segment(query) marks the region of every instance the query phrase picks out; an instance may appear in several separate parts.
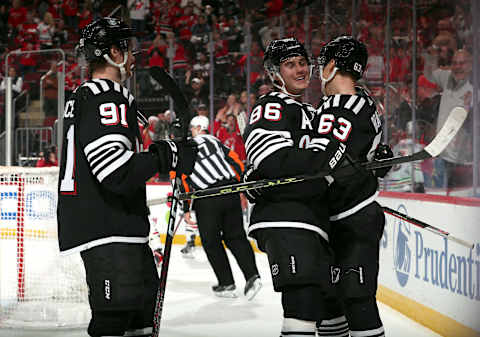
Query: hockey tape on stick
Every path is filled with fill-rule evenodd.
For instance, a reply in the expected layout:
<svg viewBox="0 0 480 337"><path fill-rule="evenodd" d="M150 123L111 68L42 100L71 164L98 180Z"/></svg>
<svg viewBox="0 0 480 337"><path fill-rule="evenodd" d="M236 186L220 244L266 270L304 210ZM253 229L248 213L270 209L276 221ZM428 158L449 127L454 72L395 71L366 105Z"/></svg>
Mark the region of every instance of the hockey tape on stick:
<svg viewBox="0 0 480 337"><path fill-rule="evenodd" d="M435 234L439 235L459 244L464 246L470 249L474 249L474 244L464 240L454 237L450 233L426 223L422 221L407 215L395 210L388 207L382 206L384 212L388 214L398 218L406 221L414 225L425 229Z"/></svg>
<svg viewBox="0 0 480 337"><path fill-rule="evenodd" d="M462 108L458 107L453 109L439 132L432 141L422 150L411 155L369 162L360 163L360 165L369 170L422 160L438 156L448 145L455 136L461 127L467 116L467 111ZM243 192L249 190L267 188L286 184L302 182L308 180L322 178L333 173L330 171L325 171L310 175L300 175L292 177L267 180L267 179L209 188L201 190L185 193L179 195L180 200L195 199ZM343 167L335 171L340 173Z"/></svg>

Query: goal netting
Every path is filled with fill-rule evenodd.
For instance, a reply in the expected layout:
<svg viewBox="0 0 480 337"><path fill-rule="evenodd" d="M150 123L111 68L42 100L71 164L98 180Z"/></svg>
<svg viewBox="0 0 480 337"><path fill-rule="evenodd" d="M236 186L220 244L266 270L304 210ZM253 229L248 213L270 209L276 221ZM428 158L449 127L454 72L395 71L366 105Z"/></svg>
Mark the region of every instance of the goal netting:
<svg viewBox="0 0 480 337"><path fill-rule="evenodd" d="M86 326L91 314L88 306L88 292L85 281L85 271L79 254L60 256L57 238L57 226L56 215L58 168L40 168L0 167L0 327L33 327L38 328Z"/></svg>

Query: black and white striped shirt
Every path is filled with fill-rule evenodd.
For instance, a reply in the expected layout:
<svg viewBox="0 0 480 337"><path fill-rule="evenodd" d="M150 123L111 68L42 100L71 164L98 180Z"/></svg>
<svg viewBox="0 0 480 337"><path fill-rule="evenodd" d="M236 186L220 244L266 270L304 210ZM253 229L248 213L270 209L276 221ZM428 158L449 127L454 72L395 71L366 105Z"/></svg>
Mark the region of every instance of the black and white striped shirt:
<svg viewBox="0 0 480 337"><path fill-rule="evenodd" d="M198 151L197 160L194 166L193 172L186 179L189 186L196 190L204 189L216 185L234 180L239 180L244 168L243 164L239 159L236 153L220 142L220 140L213 136L208 134L200 134L192 139L198 144Z"/></svg>

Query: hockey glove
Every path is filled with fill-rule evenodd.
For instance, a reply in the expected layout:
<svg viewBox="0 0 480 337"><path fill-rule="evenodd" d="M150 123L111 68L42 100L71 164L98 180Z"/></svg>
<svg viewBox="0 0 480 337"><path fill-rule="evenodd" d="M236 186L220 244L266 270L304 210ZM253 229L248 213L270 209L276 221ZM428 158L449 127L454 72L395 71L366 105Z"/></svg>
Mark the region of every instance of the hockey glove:
<svg viewBox="0 0 480 337"><path fill-rule="evenodd" d="M387 159L394 157L394 155L389 145L387 144L379 144L376 149L374 155L374 160L378 160ZM378 178L384 178L390 170L391 170L392 166L387 166L389 167L379 168L374 170L374 175Z"/></svg>
<svg viewBox="0 0 480 337"><path fill-rule="evenodd" d="M149 151L157 155L159 160L159 172L166 173L172 170L176 170L178 175L184 174L188 175L192 173L196 158L197 152L198 152L196 144L193 140L181 141L163 140L154 143L149 147Z"/></svg>
<svg viewBox="0 0 480 337"><path fill-rule="evenodd" d="M251 166L247 168L242 177L242 181L244 182L248 182L253 181L261 179L260 178L257 172L257 171L254 170L253 166ZM255 203L262 199L261 189L253 189L244 192L246 197L250 203L254 204Z"/></svg>

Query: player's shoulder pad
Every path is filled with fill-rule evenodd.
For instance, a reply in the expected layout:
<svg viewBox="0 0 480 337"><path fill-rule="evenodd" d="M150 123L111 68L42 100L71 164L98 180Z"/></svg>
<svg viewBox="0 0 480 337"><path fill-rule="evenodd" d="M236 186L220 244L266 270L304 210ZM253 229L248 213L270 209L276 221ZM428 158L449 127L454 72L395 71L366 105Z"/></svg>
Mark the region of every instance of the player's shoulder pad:
<svg viewBox="0 0 480 337"><path fill-rule="evenodd" d="M118 101L123 99L127 102L129 106L133 103L134 97L127 88L123 86L116 82L110 80L104 79L93 79L83 83L79 88L82 92L83 98L88 100L93 99L99 98L113 100Z"/></svg>
<svg viewBox="0 0 480 337"><path fill-rule="evenodd" d="M344 95L336 94L338 95L333 95L323 98L317 111L318 114L325 113L328 111L332 111L333 114L337 111L348 111L356 115L363 111L375 110L375 102L370 96L358 95L359 94L351 95Z"/></svg>
<svg viewBox="0 0 480 337"><path fill-rule="evenodd" d="M260 97L258 101L271 102L280 102L285 105L287 106L291 105L301 107L303 104L300 102L295 100L286 94L282 92L276 91L272 91L267 94Z"/></svg>

